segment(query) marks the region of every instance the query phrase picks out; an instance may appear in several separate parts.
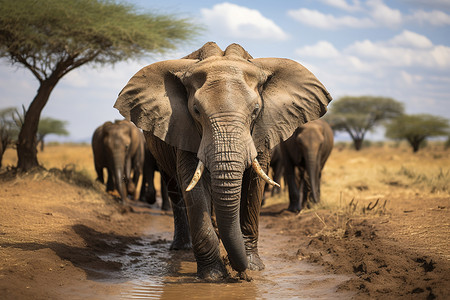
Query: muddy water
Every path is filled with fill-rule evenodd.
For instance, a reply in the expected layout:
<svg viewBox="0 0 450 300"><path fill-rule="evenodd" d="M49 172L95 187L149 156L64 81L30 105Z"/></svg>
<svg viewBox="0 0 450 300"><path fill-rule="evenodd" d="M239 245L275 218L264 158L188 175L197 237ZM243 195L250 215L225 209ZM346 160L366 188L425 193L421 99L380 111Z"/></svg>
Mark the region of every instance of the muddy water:
<svg viewBox="0 0 450 300"><path fill-rule="evenodd" d="M267 268L260 272L250 272L252 282L206 283L199 280L195 276L196 264L191 251L169 251L171 236L171 231L162 232L155 223L142 238L140 242L129 246L128 250L123 255L111 254L100 258L104 260L121 262L123 267L120 273L120 282L111 282L119 287L119 294L113 299L319 299L347 299L350 295L336 292L337 286L349 278L342 276L328 275L319 267L310 264L305 261L297 259L296 253L290 253L287 246L289 242L287 238L266 228L261 228L260 239L260 254ZM112 299L110 294L107 299Z"/></svg>

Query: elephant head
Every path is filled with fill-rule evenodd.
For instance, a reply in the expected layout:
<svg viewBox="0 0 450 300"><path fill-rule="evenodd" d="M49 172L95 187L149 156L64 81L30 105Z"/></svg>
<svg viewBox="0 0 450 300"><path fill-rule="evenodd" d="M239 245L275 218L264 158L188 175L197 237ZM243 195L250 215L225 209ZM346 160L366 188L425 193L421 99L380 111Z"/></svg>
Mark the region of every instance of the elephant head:
<svg viewBox="0 0 450 300"><path fill-rule="evenodd" d="M240 45L232 44L223 52L215 43L209 42L200 49L181 59L158 62L145 67L133 76L121 92L115 104L120 113L139 127L178 149L196 153L200 167L197 171L201 173L203 166L207 168L211 177L211 194L216 212L219 231L233 268L239 271L246 269L246 259L239 222L239 211L243 171L252 165L258 166L256 157L291 136L297 127L324 114L331 97L324 87L311 72L298 63L288 59L272 58L253 59Z"/></svg>

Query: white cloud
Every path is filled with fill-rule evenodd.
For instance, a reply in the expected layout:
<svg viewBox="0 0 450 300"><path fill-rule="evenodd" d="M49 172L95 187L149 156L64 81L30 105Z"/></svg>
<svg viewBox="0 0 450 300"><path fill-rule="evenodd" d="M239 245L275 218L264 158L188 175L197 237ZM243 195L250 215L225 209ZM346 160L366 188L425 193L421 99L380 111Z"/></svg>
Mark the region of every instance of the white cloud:
<svg viewBox="0 0 450 300"><path fill-rule="evenodd" d="M395 46L397 46L415 48L423 49L430 48L433 46L432 42L426 37L422 35L406 30L404 30L401 34L396 36L390 40L389 39L388 44Z"/></svg>
<svg viewBox="0 0 450 300"><path fill-rule="evenodd" d="M344 68L350 68L355 71L360 72L368 72L372 70L370 65L369 65L358 57L341 53L335 48L333 44L327 41L320 41L313 45L306 46L296 49L295 53L301 57L299 58L304 58L326 60L328 64L332 64Z"/></svg>
<svg viewBox="0 0 450 300"><path fill-rule="evenodd" d="M289 10L288 15L299 22L309 26L324 29L337 29L346 27L351 28L389 27L396 28L407 22L414 23L427 24L435 26L445 26L450 25L450 15L442 11L436 10L429 11L421 10L417 10L408 15L403 15L401 11L388 6L381 0L369 0L365 2L363 7L358 0L353 0L353 5L348 4L346 0L320 0L324 3L344 10L350 12L357 12L360 14L356 17L351 15L340 16L336 16L332 14L326 14L319 11L305 8L301 8L296 10Z"/></svg>
<svg viewBox="0 0 450 300"><path fill-rule="evenodd" d="M435 62L440 66L444 68L446 67L449 68L450 66L450 47L445 46L441 45L437 45L439 46L434 47L432 51L431 50L431 55Z"/></svg>
<svg viewBox="0 0 450 300"><path fill-rule="evenodd" d="M445 13L446 12L436 10L430 11L419 10L417 11L416 11L411 15L407 17L408 20L414 22L419 22L417 23L423 24L427 23L431 25L438 26L443 26L450 25L450 15Z"/></svg>
<svg viewBox="0 0 450 300"><path fill-rule="evenodd" d="M212 9L201 9L201 13L204 21L213 31L218 32L226 36L237 38L285 40L289 36L278 26L271 20L265 17L257 10L251 9L226 2L218 4L214 5Z"/></svg>
<svg viewBox="0 0 450 300"><path fill-rule="evenodd" d="M407 85L412 86L422 81L423 79L423 77L419 75L414 75L402 70L400 73L403 81L407 84Z"/></svg>
<svg viewBox="0 0 450 300"><path fill-rule="evenodd" d="M353 0L353 5L349 4L346 0L322 0L320 1L328 5L336 7L342 9L346 11L357 11L361 9L360 2L359 0Z"/></svg>
<svg viewBox="0 0 450 300"><path fill-rule="evenodd" d="M363 27L372 27L375 25L370 19L366 18L358 18L351 16L336 17L330 14L324 14L316 10L312 10L303 8L296 10L289 10L288 15L294 19L300 22L310 26L325 29L336 29L344 27L362 28Z"/></svg>
<svg viewBox="0 0 450 300"><path fill-rule="evenodd" d="M396 27L402 23L402 15L399 10L393 9L384 4L383 0L370 0L365 4L371 9L370 14L375 22L380 25L384 25L390 27Z"/></svg>
<svg viewBox="0 0 450 300"><path fill-rule="evenodd" d="M450 47L443 45L435 45L425 36L405 30L400 34L384 41L359 40L342 49L338 49L329 41L320 41L315 44L304 46L295 51L301 61L315 65L318 70L324 69L336 73L334 81L341 83L343 76L349 77L365 76L375 81L380 80L384 81L388 78L392 77L391 81L403 85L410 86L428 80L422 74L442 74L439 76L445 76L450 68Z"/></svg>
<svg viewBox="0 0 450 300"><path fill-rule="evenodd" d="M304 56L322 58L335 58L340 56L340 54L338 50L329 42L325 41L319 41L317 44L300 48L296 50L296 54L300 56Z"/></svg>
<svg viewBox="0 0 450 300"><path fill-rule="evenodd" d="M442 45L433 45L429 39L424 36L408 31L404 31L403 33L387 41L373 42L369 40L358 41L352 44L343 51L346 54L353 55L368 60L374 65L389 67L411 67L434 68L444 70L450 67L450 47Z"/></svg>

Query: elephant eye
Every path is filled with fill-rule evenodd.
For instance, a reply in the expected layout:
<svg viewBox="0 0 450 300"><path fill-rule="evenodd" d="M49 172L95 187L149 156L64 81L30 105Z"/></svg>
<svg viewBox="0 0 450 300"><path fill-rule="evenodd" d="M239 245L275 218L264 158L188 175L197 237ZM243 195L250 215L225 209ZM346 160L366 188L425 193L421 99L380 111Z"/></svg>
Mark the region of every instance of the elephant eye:
<svg viewBox="0 0 450 300"><path fill-rule="evenodd" d="M200 113L196 105L193 105L193 109L195 114L199 115Z"/></svg>
<svg viewBox="0 0 450 300"><path fill-rule="evenodd" d="M258 104L257 103L252 113L252 118L255 119L258 115L260 109L260 105Z"/></svg>

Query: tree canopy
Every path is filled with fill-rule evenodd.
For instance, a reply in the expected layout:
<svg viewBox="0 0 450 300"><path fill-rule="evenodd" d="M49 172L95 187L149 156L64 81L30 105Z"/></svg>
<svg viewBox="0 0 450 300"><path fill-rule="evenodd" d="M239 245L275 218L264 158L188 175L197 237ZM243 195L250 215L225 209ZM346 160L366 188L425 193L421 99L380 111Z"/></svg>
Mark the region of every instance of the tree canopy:
<svg viewBox="0 0 450 300"><path fill-rule="evenodd" d="M0 56L9 58L14 63L20 63L29 69L40 80L46 80L59 66L64 74L85 63L102 64L108 64L129 59L140 57L150 52L162 53L169 49L175 49L179 42L189 40L198 28L186 19L178 19L170 15L157 15L146 13L140 14L135 7L131 5L109 1L93 0L23 0L19 1L11 0L2 0L0 8Z"/></svg>
<svg viewBox="0 0 450 300"><path fill-rule="evenodd" d="M40 115L48 100L53 89L61 78L69 72L85 64L113 64L120 61L138 58L151 53L162 53L170 49L175 49L180 43L189 41L200 29L194 22L171 15L159 15L151 13L142 13L133 6L108 0L0 0L0 58L6 58L13 64L18 64L30 70L40 83L38 91L27 110L17 146L18 158L18 168L25 171L39 165L37 159L37 140L36 136Z"/></svg>
<svg viewBox="0 0 450 300"><path fill-rule="evenodd" d="M449 135L449 121L445 118L428 114L416 114L414 115L402 115L394 119L390 122L386 124L386 137L399 140L406 139L413 149L413 152L417 152L428 137L443 136Z"/></svg>
<svg viewBox="0 0 450 300"><path fill-rule="evenodd" d="M325 115L325 119L330 123L334 131L344 131L348 133L352 139L356 150L360 150L364 139L367 132L373 130L375 126L379 125L382 121L393 118L403 113L404 109L403 104L391 98L384 97L364 96L354 97L346 96L332 102L329 112Z"/></svg>

